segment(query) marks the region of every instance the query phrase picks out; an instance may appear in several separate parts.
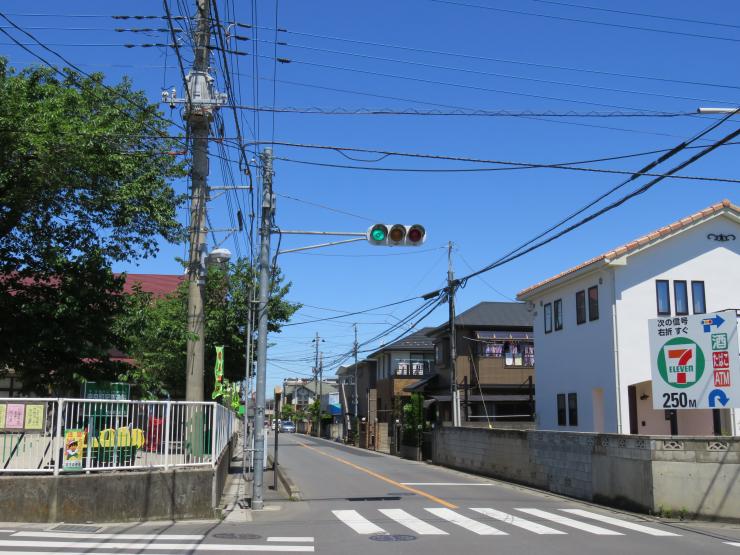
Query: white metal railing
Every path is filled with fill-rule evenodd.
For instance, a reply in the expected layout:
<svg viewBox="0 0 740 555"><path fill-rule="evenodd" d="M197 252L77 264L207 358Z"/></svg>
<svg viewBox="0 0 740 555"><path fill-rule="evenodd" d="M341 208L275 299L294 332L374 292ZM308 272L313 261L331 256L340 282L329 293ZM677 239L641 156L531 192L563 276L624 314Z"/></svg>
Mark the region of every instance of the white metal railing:
<svg viewBox="0 0 740 555"><path fill-rule="evenodd" d="M49 473L135 469L201 466L215 466L237 431L239 418L232 410L212 402L99 400L78 399L0 398L0 473Z"/></svg>

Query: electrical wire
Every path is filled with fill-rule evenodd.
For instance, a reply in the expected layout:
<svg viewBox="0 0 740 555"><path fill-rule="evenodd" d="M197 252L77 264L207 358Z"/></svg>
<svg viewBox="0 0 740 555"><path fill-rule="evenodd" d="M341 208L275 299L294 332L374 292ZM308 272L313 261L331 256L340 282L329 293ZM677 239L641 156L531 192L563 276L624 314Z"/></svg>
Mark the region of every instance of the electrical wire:
<svg viewBox="0 0 740 555"><path fill-rule="evenodd" d="M459 7L474 8L511 14L550 19L569 22L589 24L614 28L643 31L650 32L687 37L707 39L734 42L740 42L740 39L710 35L701 34L646 27L589 20L531 12L496 7L450 0L427 0L425 1L441 4L451 5Z"/></svg>

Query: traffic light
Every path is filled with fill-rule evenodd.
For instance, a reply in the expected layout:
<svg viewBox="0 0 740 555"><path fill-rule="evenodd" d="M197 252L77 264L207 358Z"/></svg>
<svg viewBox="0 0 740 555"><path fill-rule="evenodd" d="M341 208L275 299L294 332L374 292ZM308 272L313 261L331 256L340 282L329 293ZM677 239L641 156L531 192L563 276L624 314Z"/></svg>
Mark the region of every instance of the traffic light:
<svg viewBox="0 0 740 555"><path fill-rule="evenodd" d="M378 246L418 246L424 243L426 238L425 228L419 224L410 225L398 224L375 224L368 229L367 234L367 239L370 244Z"/></svg>

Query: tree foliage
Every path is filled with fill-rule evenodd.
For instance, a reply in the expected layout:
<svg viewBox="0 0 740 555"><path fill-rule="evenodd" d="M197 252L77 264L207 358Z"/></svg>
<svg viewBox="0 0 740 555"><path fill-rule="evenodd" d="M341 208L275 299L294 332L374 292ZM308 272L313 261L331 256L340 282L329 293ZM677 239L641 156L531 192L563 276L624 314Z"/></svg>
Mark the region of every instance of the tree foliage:
<svg viewBox="0 0 740 555"><path fill-rule="evenodd" d="M66 69L62 78L52 69L34 68L16 72L0 58L0 277L0 368L11 368L18 372L26 390L63 392L77 383L79 375L96 378L113 376L117 369L108 362L107 350L117 342L111 327L124 302L120 295L124 281L111 274L111 264L156 254L160 240L177 241L183 236L175 215L180 200L170 184L184 170L169 153L175 144L168 136L167 123L158 117L156 108L126 80L106 87L100 74L88 78Z"/></svg>
<svg viewBox="0 0 740 555"><path fill-rule="evenodd" d="M176 398L184 397L187 338L187 284L183 283L174 294L156 300L149 294L137 291L127 299L125 312L118 320L116 328L123 341L121 346L134 360L134 366L122 377L138 385L144 396L155 397L167 395ZM224 344L224 377L235 382L245 378L246 329L249 294L258 295L258 275L246 259L240 259L223 267L215 266L209 267L206 279L205 304L206 321L205 328L205 390L209 395L213 388L213 369L215 362L215 346ZM278 273L273 280L270 301L268 305L268 331L279 332L282 323L286 322L300 306L285 300L291 284L285 284Z"/></svg>

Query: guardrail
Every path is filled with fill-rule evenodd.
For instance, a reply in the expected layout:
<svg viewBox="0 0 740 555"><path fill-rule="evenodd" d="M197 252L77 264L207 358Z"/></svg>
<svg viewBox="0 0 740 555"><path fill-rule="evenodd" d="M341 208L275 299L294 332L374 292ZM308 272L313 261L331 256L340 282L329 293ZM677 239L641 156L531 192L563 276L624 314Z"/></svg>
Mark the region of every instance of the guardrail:
<svg viewBox="0 0 740 555"><path fill-rule="evenodd" d="M239 419L233 411L214 402L102 400L87 399L0 398L0 473L65 473L69 472L207 466L215 466L236 432Z"/></svg>

